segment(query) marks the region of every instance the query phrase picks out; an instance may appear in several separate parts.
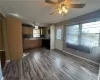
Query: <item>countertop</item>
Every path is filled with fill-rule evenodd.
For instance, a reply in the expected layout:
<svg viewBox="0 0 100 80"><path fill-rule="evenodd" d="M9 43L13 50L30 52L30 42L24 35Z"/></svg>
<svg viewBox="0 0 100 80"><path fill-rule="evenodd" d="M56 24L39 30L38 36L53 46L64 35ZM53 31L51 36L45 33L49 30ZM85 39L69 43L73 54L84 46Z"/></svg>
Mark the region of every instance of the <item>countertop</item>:
<svg viewBox="0 0 100 80"><path fill-rule="evenodd" d="M49 38L24 38L24 40L34 40L45 39L51 39Z"/></svg>

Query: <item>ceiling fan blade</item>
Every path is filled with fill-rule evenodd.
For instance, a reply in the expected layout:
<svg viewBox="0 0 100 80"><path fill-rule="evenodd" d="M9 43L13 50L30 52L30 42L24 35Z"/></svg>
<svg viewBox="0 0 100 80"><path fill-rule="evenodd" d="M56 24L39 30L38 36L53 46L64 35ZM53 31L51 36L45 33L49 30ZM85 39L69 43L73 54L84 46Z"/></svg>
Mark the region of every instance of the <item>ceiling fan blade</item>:
<svg viewBox="0 0 100 80"><path fill-rule="evenodd" d="M82 8L86 5L84 4L72 4L68 5L68 8Z"/></svg>
<svg viewBox="0 0 100 80"><path fill-rule="evenodd" d="M64 2L66 0L58 0L58 3Z"/></svg>
<svg viewBox="0 0 100 80"><path fill-rule="evenodd" d="M67 4L71 4L72 0L65 0L65 2L64 2L67 6Z"/></svg>
<svg viewBox="0 0 100 80"><path fill-rule="evenodd" d="M53 4L59 4L56 2L54 2L50 0L45 0L46 3Z"/></svg>
<svg viewBox="0 0 100 80"><path fill-rule="evenodd" d="M57 12L52 12L48 15L52 15L56 13Z"/></svg>
<svg viewBox="0 0 100 80"><path fill-rule="evenodd" d="M50 15L57 13L58 9L54 11L49 14Z"/></svg>

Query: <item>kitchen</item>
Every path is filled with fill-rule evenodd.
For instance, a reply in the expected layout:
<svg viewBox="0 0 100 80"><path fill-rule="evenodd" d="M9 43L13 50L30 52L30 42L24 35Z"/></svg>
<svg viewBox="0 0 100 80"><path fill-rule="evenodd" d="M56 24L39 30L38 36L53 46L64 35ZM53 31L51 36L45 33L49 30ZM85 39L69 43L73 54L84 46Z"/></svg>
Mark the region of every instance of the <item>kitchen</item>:
<svg viewBox="0 0 100 80"><path fill-rule="evenodd" d="M23 23L25 24L22 24L22 28L23 42L23 48L24 50L31 49L39 48L43 47L49 49L50 49L50 27L46 27L34 26L27 24Z"/></svg>

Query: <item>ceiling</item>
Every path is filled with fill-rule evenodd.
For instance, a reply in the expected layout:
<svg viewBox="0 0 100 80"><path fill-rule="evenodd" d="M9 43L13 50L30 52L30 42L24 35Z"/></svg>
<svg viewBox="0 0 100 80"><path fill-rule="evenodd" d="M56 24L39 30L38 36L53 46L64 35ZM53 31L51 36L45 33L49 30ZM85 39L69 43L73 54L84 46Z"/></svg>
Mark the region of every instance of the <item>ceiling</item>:
<svg viewBox="0 0 100 80"><path fill-rule="evenodd" d="M22 20L24 22L28 22L30 23L35 22L41 24L51 24L60 22L66 20L73 18L77 16L78 16L94 11L100 9L100 0L72 0L72 3L86 3L86 6L82 9L69 9L69 11L66 16L62 16L57 13L53 15L49 15L49 13L52 13L50 12L55 11L56 7L46 3L43 2L46 0L0 0L0 4L1 12L5 12L3 13L7 14L11 13L18 14L17 16L19 16ZM55 1L57 0L52 0Z"/></svg>

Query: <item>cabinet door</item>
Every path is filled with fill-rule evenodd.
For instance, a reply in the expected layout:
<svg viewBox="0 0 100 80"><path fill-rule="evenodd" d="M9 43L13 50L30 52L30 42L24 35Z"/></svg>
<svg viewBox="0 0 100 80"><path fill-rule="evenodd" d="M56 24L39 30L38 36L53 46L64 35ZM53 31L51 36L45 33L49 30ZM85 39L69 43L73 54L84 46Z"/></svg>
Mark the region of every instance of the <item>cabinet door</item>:
<svg viewBox="0 0 100 80"><path fill-rule="evenodd" d="M31 35L33 34L33 29L34 28L30 27L28 29L28 34Z"/></svg>
<svg viewBox="0 0 100 80"><path fill-rule="evenodd" d="M29 33L28 28L29 27L23 27L23 34L28 34Z"/></svg>
<svg viewBox="0 0 100 80"><path fill-rule="evenodd" d="M0 20L0 50L3 50L4 49L4 45L3 34L2 24L2 20Z"/></svg>
<svg viewBox="0 0 100 80"><path fill-rule="evenodd" d="M23 27L23 34L27 34L32 35L33 33L33 28L31 27Z"/></svg>

